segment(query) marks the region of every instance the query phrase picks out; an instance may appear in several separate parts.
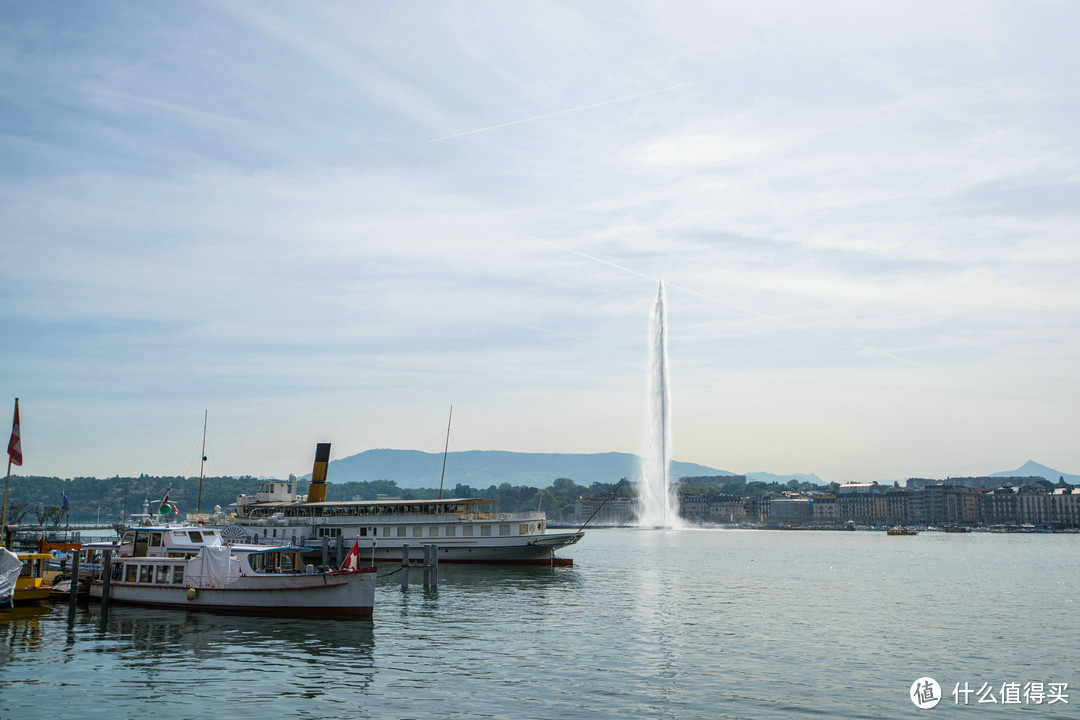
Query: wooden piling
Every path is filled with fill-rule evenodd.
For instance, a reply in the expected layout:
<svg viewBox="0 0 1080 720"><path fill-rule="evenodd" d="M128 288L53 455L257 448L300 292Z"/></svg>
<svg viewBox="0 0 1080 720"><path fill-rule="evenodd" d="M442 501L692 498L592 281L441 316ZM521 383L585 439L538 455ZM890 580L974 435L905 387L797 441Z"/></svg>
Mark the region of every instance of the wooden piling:
<svg viewBox="0 0 1080 720"><path fill-rule="evenodd" d="M438 546L434 544L424 544L424 587L437 589L438 585Z"/></svg>
<svg viewBox="0 0 1080 720"><path fill-rule="evenodd" d="M112 573L112 549L104 549L102 559L102 596L101 600L103 613L108 609L108 605L110 592L110 584Z"/></svg>
<svg viewBox="0 0 1080 720"><path fill-rule="evenodd" d="M76 608L77 595L80 585L80 558L81 552L74 549L72 558L70 587L69 608L69 613L74 613Z"/></svg>
<svg viewBox="0 0 1080 720"><path fill-rule="evenodd" d="M407 544L402 545L401 572L401 586L403 590L407 589L409 584L409 554L410 546Z"/></svg>

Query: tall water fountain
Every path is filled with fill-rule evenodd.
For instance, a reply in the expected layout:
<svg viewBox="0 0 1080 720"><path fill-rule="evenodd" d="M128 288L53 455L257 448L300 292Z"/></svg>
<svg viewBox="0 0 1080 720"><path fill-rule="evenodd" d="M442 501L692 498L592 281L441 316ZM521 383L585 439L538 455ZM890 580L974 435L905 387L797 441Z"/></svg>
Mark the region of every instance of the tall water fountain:
<svg viewBox="0 0 1080 720"><path fill-rule="evenodd" d="M670 483L671 433L671 404L667 352L667 324L664 286L661 278L650 324L649 343L649 362L646 395L646 417L638 479L639 497L638 525L642 527L658 527L669 528L681 526L677 497Z"/></svg>

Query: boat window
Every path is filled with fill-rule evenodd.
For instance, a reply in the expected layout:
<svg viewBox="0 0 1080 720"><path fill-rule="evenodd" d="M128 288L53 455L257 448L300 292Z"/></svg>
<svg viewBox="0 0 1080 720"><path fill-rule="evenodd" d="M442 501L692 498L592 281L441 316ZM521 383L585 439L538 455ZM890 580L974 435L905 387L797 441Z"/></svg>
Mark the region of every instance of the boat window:
<svg viewBox="0 0 1080 720"><path fill-rule="evenodd" d="M463 526L463 536L472 536L474 528L470 525L465 525L467 526Z"/></svg>
<svg viewBox="0 0 1080 720"><path fill-rule="evenodd" d="M134 542L135 533L133 531L129 531L124 534L122 539L121 544L130 544Z"/></svg>
<svg viewBox="0 0 1080 720"><path fill-rule="evenodd" d="M282 553L280 557L281 559L280 566L282 572L291 572L293 569L293 559L291 553Z"/></svg>
<svg viewBox="0 0 1080 720"><path fill-rule="evenodd" d="M482 525L481 528L481 536L491 536L491 525Z"/></svg>
<svg viewBox="0 0 1080 720"><path fill-rule="evenodd" d="M22 568L20 572L20 577L32 577L32 562L34 561L27 559L29 560L24 561Z"/></svg>
<svg viewBox="0 0 1080 720"><path fill-rule="evenodd" d="M422 531L422 527L413 527L412 530L413 537L422 537L423 533Z"/></svg>
<svg viewBox="0 0 1080 720"><path fill-rule="evenodd" d="M518 535L527 535L529 532L529 526L526 522L519 525Z"/></svg>
<svg viewBox="0 0 1080 720"><path fill-rule="evenodd" d="M499 526L499 534L502 536L506 536L510 535L510 526L505 524Z"/></svg>
<svg viewBox="0 0 1080 720"><path fill-rule="evenodd" d="M162 544L162 534L157 532L151 534L150 539L150 546L155 547L160 547Z"/></svg>
<svg viewBox="0 0 1080 720"><path fill-rule="evenodd" d="M184 576L184 567L181 565L177 565L173 567L173 584L182 584Z"/></svg>
<svg viewBox="0 0 1080 720"><path fill-rule="evenodd" d="M165 584L169 583L170 571L169 573L170 566L164 564L156 566L155 578L154 582L160 584Z"/></svg>
<svg viewBox="0 0 1080 720"><path fill-rule="evenodd" d="M429 537L439 537L439 526L430 526L429 529Z"/></svg>
<svg viewBox="0 0 1080 720"><path fill-rule="evenodd" d="M149 565L139 565L139 582L147 583L151 582L151 572L153 566Z"/></svg>
<svg viewBox="0 0 1080 720"><path fill-rule="evenodd" d="M364 537L366 537L368 533L367 532L368 529L365 527L361 527L363 528L360 528L359 536Z"/></svg>
<svg viewBox="0 0 1080 720"><path fill-rule="evenodd" d="M371 533L373 536L377 536L377 527L373 527L372 529L371 527Z"/></svg>
<svg viewBox="0 0 1080 720"><path fill-rule="evenodd" d="M138 567L134 564L126 564L125 567L125 575L124 579L128 582L135 582L137 579L137 573Z"/></svg>
<svg viewBox="0 0 1080 720"><path fill-rule="evenodd" d="M407 532L407 528L402 526L398 526L400 527L397 527L397 536L400 537L405 537Z"/></svg>
<svg viewBox="0 0 1080 720"><path fill-rule="evenodd" d="M451 537L456 535L456 526L448 525L445 529L445 533L447 537Z"/></svg>
<svg viewBox="0 0 1080 720"><path fill-rule="evenodd" d="M194 543L199 543L203 542L203 534L199 531L190 531L189 534L190 540Z"/></svg>

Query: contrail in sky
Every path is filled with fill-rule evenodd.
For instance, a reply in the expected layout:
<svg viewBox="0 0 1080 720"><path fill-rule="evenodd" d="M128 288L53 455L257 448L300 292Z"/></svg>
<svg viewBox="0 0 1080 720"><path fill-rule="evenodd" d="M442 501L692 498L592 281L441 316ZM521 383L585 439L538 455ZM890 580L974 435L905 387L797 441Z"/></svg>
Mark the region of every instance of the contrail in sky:
<svg viewBox="0 0 1080 720"><path fill-rule="evenodd" d="M740 311L796 329L809 330L814 328L791 320L786 317L764 313L736 303L667 282L667 286L709 301L721 304ZM655 282L659 279L632 269L538 237L527 235L532 240L629 274ZM899 356L850 338L844 338L860 350L907 364L928 368L926 364ZM816 328L820 332L830 332L822 329Z"/></svg>
<svg viewBox="0 0 1080 720"><path fill-rule="evenodd" d="M805 327L792 322L782 317L766 314L738 304L719 298L713 297L669 282L665 285L682 291L759 317L763 319L771 320L785 324L789 326L801 329ZM528 236L533 240L607 266L652 281L658 281L659 277L654 277L591 255L533 236Z"/></svg>
<svg viewBox="0 0 1080 720"><path fill-rule="evenodd" d="M427 143L433 143L527 123L596 108L712 82L727 78L800 62L818 57L818 55L795 58L766 65L749 68L707 78L690 81L625 96L512 121L452 134L428 140Z"/></svg>

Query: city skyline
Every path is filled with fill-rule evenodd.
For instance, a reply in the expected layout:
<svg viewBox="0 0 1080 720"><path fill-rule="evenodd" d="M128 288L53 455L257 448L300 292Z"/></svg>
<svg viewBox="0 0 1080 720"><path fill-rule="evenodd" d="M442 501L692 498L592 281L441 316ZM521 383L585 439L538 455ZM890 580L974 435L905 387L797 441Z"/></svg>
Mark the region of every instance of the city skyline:
<svg viewBox="0 0 1080 720"><path fill-rule="evenodd" d="M378 447L441 451L452 406L451 450L639 454L644 421L649 312L661 274L666 285L674 458L735 472L814 473L828 483L980 475L1034 461L1078 474L1080 310L1075 76L1080 67L1071 34L1080 10L1066 5L783 3L741 8L691 3L419 3L401 5L12 5L0 20L0 214L5 262L0 265L3 397L20 399L25 475L197 474L204 411L209 413L206 473L280 476L308 466L314 442L332 442L338 458Z"/></svg>

